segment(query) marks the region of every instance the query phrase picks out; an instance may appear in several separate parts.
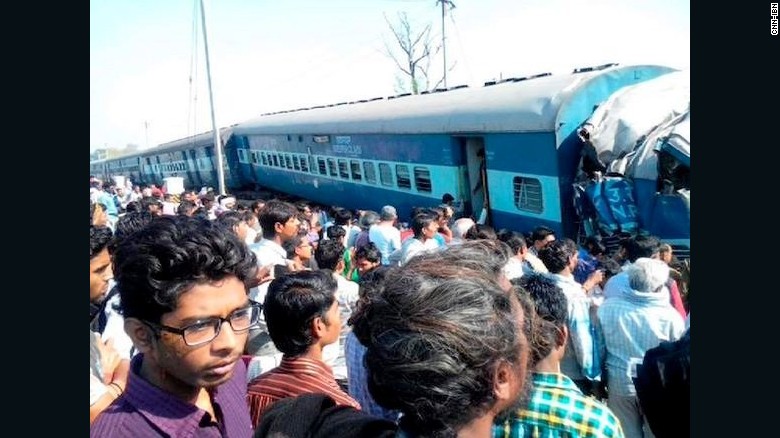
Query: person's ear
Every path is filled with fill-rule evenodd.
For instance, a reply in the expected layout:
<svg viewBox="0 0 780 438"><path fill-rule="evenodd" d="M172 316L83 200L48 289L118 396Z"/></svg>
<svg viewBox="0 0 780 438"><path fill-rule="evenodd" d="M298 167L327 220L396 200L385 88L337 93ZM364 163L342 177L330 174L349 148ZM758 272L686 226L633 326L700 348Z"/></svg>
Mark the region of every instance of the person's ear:
<svg viewBox="0 0 780 438"><path fill-rule="evenodd" d="M155 336L151 328L136 318L127 318L124 322L124 327L125 331L132 341L135 347L142 353L147 353L153 346L155 342Z"/></svg>
<svg viewBox="0 0 780 438"><path fill-rule="evenodd" d="M327 330L327 326L323 320L322 316L317 316L312 320L311 325L311 333L315 338L319 339L325 336Z"/></svg>
<svg viewBox="0 0 780 438"><path fill-rule="evenodd" d="M516 385L515 382L518 378L517 373L509 362L505 360L501 360L497 366L496 372L494 376L493 388L494 394L498 401L505 401L513 399L513 389Z"/></svg>

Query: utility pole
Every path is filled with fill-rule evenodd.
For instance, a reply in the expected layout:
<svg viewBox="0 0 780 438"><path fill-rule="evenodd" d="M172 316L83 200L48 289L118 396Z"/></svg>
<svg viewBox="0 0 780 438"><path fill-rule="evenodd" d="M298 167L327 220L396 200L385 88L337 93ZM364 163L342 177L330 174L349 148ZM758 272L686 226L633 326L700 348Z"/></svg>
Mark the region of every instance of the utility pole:
<svg viewBox="0 0 780 438"><path fill-rule="evenodd" d="M217 169L219 193L223 195L226 194L222 147L220 139L219 130L216 124L211 78L209 56L205 11L203 0L200 0L201 13L204 41L205 55L210 103L210 108L213 131L213 137L215 148L215 152L217 160Z"/></svg>
<svg viewBox="0 0 780 438"><path fill-rule="evenodd" d="M454 3L450 0L437 0L436 3L441 3L442 13L442 42L443 64L443 84L444 88L447 88L447 73L446 48L445 25L446 6L449 5L451 9L455 7Z"/></svg>

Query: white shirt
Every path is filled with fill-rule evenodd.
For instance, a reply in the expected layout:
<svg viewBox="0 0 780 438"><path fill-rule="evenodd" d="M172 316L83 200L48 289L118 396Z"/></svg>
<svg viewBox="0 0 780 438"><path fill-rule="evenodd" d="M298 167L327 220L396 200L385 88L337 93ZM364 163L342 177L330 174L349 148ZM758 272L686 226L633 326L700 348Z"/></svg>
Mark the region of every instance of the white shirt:
<svg viewBox="0 0 780 438"><path fill-rule="evenodd" d="M287 254L283 247L274 241L269 239L264 238L259 242L249 245L249 249L253 251L257 257L258 266L277 265L286 265Z"/></svg>
<svg viewBox="0 0 780 438"><path fill-rule="evenodd" d="M390 265L390 255L397 250L401 248L401 244L400 231L392 225L383 225L375 224L370 227L369 232L369 241L375 244L381 253L382 255L382 265Z"/></svg>

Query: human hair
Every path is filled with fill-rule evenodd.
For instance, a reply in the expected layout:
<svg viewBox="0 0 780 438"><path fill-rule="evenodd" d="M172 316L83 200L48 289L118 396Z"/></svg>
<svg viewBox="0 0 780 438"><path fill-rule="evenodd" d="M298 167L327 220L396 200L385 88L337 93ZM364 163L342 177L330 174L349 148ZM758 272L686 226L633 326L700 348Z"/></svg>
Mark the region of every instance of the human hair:
<svg viewBox="0 0 780 438"><path fill-rule="evenodd" d="M202 206L197 208L193 211L192 216L194 218L199 218L205 220L209 220L209 215L208 210L204 207Z"/></svg>
<svg viewBox="0 0 780 438"><path fill-rule="evenodd" d="M125 208L125 212L128 213L142 211L141 207L138 201L131 201L126 204Z"/></svg>
<svg viewBox="0 0 780 438"><path fill-rule="evenodd" d="M347 232L342 225L335 224L337 225L332 225L327 229L326 234L329 240L339 240L346 236Z"/></svg>
<svg viewBox="0 0 780 438"><path fill-rule="evenodd" d="M369 209L368 211L365 211L358 221L359 227L364 231L368 231L371 226L379 222L380 217L378 213Z"/></svg>
<svg viewBox="0 0 780 438"><path fill-rule="evenodd" d="M282 248L285 250L287 259L293 259L296 255L295 251L302 243L304 239L300 236L294 236L293 238L282 242Z"/></svg>
<svg viewBox="0 0 780 438"><path fill-rule="evenodd" d="M475 223L472 218L460 218L455 220L451 228L452 233L454 239L464 239L467 232Z"/></svg>
<svg viewBox="0 0 780 438"><path fill-rule="evenodd" d="M454 201L455 200L454 196L449 193L445 193L442 197L442 204L448 204Z"/></svg>
<svg viewBox="0 0 780 438"><path fill-rule="evenodd" d="M381 293L370 305L366 317L369 327L369 339L365 356L370 393L381 406L402 411L401 426L416 436L454 436L457 430L488 411L496 402L493 386L498 365L505 361L519 366L521 351L521 334L516 325L518 309L512 306L510 297L496 283L483 275L467 276L443 276L435 270L422 271L405 267L391 271L386 278Z"/></svg>
<svg viewBox="0 0 780 438"><path fill-rule="evenodd" d="M470 240L486 239L495 240L497 239L497 235L493 227L489 225L483 224L475 224L470 228L469 228L464 237L465 239Z"/></svg>
<svg viewBox="0 0 780 438"><path fill-rule="evenodd" d="M237 211L231 210L226 210L215 219L214 222L215 224L225 230L235 234L236 230L235 228L243 221L245 221L245 217L243 213Z"/></svg>
<svg viewBox="0 0 780 438"><path fill-rule="evenodd" d="M370 331L365 317L368 309L381 291L384 281L390 271L398 268L385 265L380 265L363 274L360 278L359 283L359 298L355 304L355 308L348 320L348 324L354 328L352 330L359 342L365 346L369 343L370 335Z"/></svg>
<svg viewBox="0 0 780 438"><path fill-rule="evenodd" d="M606 246L602 243L601 239L597 234L592 236L588 236L585 240L583 246L591 255L596 256L606 253Z"/></svg>
<svg viewBox="0 0 780 438"><path fill-rule="evenodd" d="M160 200L154 197L150 196L143 196L140 201L142 211L150 211L150 206L155 205L160 206L161 208L162 205Z"/></svg>
<svg viewBox="0 0 780 438"><path fill-rule="evenodd" d="M536 315L536 323L532 347L532 361L536 363L548 356L554 348L558 346L559 333L567 325L568 315L567 298L555 281L538 272L518 278L519 285L528 296L533 304Z"/></svg>
<svg viewBox="0 0 780 438"><path fill-rule="evenodd" d="M351 211L345 208L337 207L334 211L332 216L334 221L334 225L350 225L353 218L353 215Z"/></svg>
<svg viewBox="0 0 780 438"><path fill-rule="evenodd" d="M133 234L131 239L124 239L118 246L114 255L114 274L120 290L120 309L125 318L136 318L158 324L162 315L176 309L179 298L197 285L212 284L233 276L244 283L246 290L256 276L257 262L255 254L233 233L226 232L210 221L182 216L165 216L156 219Z"/></svg>
<svg viewBox="0 0 780 438"><path fill-rule="evenodd" d="M193 202L185 199L180 202L176 210L176 214L181 215L191 215L195 210L198 205Z"/></svg>
<svg viewBox="0 0 780 438"><path fill-rule="evenodd" d="M373 242L369 242L355 250L354 257L355 260L363 259L368 261L372 263L381 263L382 259L382 253L378 248Z"/></svg>
<svg viewBox="0 0 780 438"><path fill-rule="evenodd" d="M661 244L660 240L656 237L651 235L638 235L631 238L625 243L626 255L628 260L633 263L638 259L643 257L646 258L651 258L659 253Z"/></svg>
<svg viewBox="0 0 780 438"><path fill-rule="evenodd" d="M335 271L339 263L344 255L345 247L338 239L330 239L328 240L320 241L315 251L314 257L318 267L321 269L327 269ZM340 226L334 226L340 228Z"/></svg>
<svg viewBox="0 0 780 438"><path fill-rule="evenodd" d="M90 225L90 260L107 248L112 238L112 233L110 228L103 226L98 226Z"/></svg>
<svg viewBox="0 0 780 438"><path fill-rule="evenodd" d="M531 240L532 244L536 242L541 240L545 240L549 235L555 235L554 231L550 228L545 226L537 226L533 231L531 235Z"/></svg>
<svg viewBox="0 0 780 438"><path fill-rule="evenodd" d="M114 239L110 244L110 252L115 252L116 248L122 241L143 228L153 221L157 217L148 211L139 211L137 212L127 213L119 218L115 226Z"/></svg>
<svg viewBox="0 0 780 438"><path fill-rule="evenodd" d="M265 316L268 332L276 348L287 356L295 357L305 353L315 341L311 331L311 323L317 317L322 318L324 323L329 324L326 314L336 299L337 282L329 270L318 270L312 271L307 270L288 273L275 279L270 284L265 298L263 311Z"/></svg>
<svg viewBox="0 0 780 438"><path fill-rule="evenodd" d="M659 260L644 257L638 259L626 268L626 271L631 289L641 292L658 292L668 281L670 269L667 264Z"/></svg>
<svg viewBox="0 0 780 438"><path fill-rule="evenodd" d="M285 224L294 217L297 217L298 212L294 205L284 201L274 199L267 202L261 211L258 219L263 233L263 238L272 239L276 236L275 223Z"/></svg>
<svg viewBox="0 0 780 438"><path fill-rule="evenodd" d="M497 280L507 262L513 255L509 247L504 243L497 240L490 240L483 239L479 240L467 241L460 245L448 246L437 252L425 252L414 257L404 266L415 267L428 260L444 265L450 265L469 269L489 274L491 279ZM418 261L412 263L413 259Z"/></svg>
<svg viewBox="0 0 780 438"><path fill-rule="evenodd" d="M436 213L432 211L423 211L414 215L411 224L411 228L413 232L415 238L419 239L423 237L423 230L436 220Z"/></svg>
<svg viewBox="0 0 780 438"><path fill-rule="evenodd" d="M527 248L527 243L525 237L521 233L514 231L506 230L502 230L497 233L497 238L508 245L512 251L513 255L515 255L522 251L522 249Z"/></svg>
<svg viewBox="0 0 780 438"><path fill-rule="evenodd" d="M569 265L569 261L578 251L576 244L571 239L566 238L549 242L546 246L539 250L538 256L550 272L556 274L561 272Z"/></svg>
<svg viewBox="0 0 780 438"><path fill-rule="evenodd" d="M266 203L265 201L261 199L257 199L250 204L250 210L256 213L260 213L258 211L261 207L265 208L264 207Z"/></svg>

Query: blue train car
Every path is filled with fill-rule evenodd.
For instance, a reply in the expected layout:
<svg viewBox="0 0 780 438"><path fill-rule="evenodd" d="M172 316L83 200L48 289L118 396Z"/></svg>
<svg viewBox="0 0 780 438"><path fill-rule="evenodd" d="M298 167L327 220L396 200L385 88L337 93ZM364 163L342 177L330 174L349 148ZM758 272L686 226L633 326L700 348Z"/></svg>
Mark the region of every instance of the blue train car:
<svg viewBox="0 0 780 438"><path fill-rule="evenodd" d="M411 207L437 205L445 193L451 194L462 204L464 213L479 217L483 209L493 227L527 231L538 225L547 225L560 235L575 236L577 230L572 188L583 145L575 132L598 106L619 89L672 72L672 68L651 65L631 66L606 65L594 68L579 69L564 75L541 74L526 78L512 78L478 88L463 87L416 96L397 96L269 114L235 125L233 133L241 181L304 197L321 203L377 210L387 203L397 207L402 220L407 220Z"/></svg>
<svg viewBox="0 0 780 438"><path fill-rule="evenodd" d="M217 172L217 161L214 149L213 134L208 132L162 144L156 147L138 153L91 163L91 173L108 180L115 175L127 176L136 184L161 184L166 177L183 177L185 188L198 190L202 186L218 187ZM233 171L238 168L236 152L238 148L232 145L234 140L231 128L221 128L220 134L223 150L223 165L226 187L236 187L241 184Z"/></svg>

